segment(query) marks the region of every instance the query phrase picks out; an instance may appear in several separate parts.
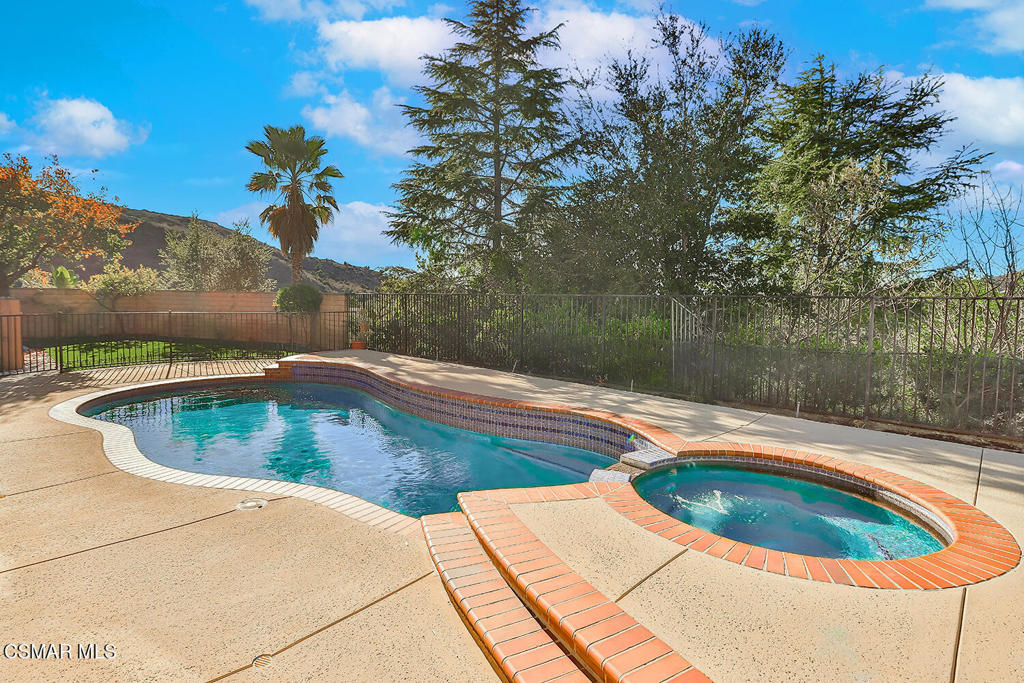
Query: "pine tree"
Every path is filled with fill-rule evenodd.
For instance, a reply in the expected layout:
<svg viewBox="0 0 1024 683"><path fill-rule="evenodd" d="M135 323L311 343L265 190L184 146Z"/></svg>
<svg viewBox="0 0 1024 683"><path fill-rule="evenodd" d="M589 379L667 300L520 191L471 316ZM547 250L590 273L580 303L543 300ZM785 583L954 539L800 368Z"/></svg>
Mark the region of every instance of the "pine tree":
<svg viewBox="0 0 1024 683"><path fill-rule="evenodd" d="M516 263L557 200L558 163L564 158L563 119L559 109L564 82L558 70L539 66L539 51L558 47L558 27L532 36L524 35L528 11L518 0L479 0L473 3L467 22L445 20L461 41L440 56L425 58L425 73L434 84L415 88L424 101L424 106L404 106L404 113L426 141L411 151L417 158L395 186L400 199L390 215L390 238L422 250L431 266L460 272L475 278L477 283L516 280Z"/></svg>
<svg viewBox="0 0 1024 683"><path fill-rule="evenodd" d="M764 168L758 181L759 209L775 217L776 230L770 238L751 245L762 263L761 272L779 288L805 294L894 292L915 281L918 269L931 258L930 246L939 243L941 226L935 213L974 182L987 155L967 146L959 149L932 167L923 167L920 160L942 140L954 119L939 108L943 80L930 74L904 81L889 77L883 69L861 73L844 81L820 54L792 84L780 84L770 114L765 120L761 136L774 158Z"/></svg>

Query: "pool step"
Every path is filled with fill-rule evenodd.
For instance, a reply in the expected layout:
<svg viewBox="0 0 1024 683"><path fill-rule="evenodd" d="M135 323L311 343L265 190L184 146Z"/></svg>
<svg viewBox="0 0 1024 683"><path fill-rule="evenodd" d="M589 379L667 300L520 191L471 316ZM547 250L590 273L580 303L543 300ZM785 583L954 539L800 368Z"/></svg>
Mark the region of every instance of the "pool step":
<svg viewBox="0 0 1024 683"><path fill-rule="evenodd" d="M561 683L587 682L588 678L523 604L504 580L478 542L464 515L460 513L425 515L421 522L431 557L456 610L500 677L513 683L540 683L550 681Z"/></svg>
<svg viewBox="0 0 1024 683"><path fill-rule="evenodd" d="M282 367L277 364L264 367L264 374L267 379L292 380L293 378L293 372L291 366Z"/></svg>
<svg viewBox="0 0 1024 683"><path fill-rule="evenodd" d="M659 683L663 681L708 681L706 676L559 559L514 513L508 504L588 498L608 494L623 484L602 482L577 485L459 493L459 502L477 542L481 545L502 579L592 679L606 683Z"/></svg>

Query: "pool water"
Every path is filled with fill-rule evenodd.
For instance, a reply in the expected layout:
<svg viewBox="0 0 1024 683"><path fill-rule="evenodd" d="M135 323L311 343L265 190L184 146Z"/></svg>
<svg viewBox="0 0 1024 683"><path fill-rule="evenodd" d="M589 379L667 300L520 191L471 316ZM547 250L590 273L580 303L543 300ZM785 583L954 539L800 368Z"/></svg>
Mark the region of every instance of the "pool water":
<svg viewBox="0 0 1024 683"><path fill-rule="evenodd" d="M132 399L93 408L87 415L131 427L139 450L149 459L169 467L200 473L273 479L317 485L342 491L411 516L457 510L456 493L460 491L587 482L592 469L608 467L615 459L594 452L536 441L499 437L450 427L401 412L359 390L323 384L278 383L267 385L242 385Z"/></svg>
<svg viewBox="0 0 1024 683"><path fill-rule="evenodd" d="M945 546L926 529L888 508L838 489L799 479L719 464L689 463L680 467L657 470L637 477L633 483L639 495L659 510L691 525L730 539L777 550L824 557L872 560L910 558L940 550Z"/></svg>

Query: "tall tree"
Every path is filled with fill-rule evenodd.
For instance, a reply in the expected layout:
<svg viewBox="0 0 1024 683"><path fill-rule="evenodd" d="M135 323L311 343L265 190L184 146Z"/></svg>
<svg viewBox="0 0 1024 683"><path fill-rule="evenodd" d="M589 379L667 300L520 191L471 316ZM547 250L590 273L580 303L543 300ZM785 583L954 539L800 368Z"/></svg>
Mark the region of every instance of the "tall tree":
<svg viewBox="0 0 1024 683"><path fill-rule="evenodd" d="M323 158L327 153L324 138L317 136L307 137L303 126L282 129L267 125L264 129L265 139L250 141L245 148L259 157L264 165L264 170L254 172L248 184L248 190L261 194L274 196L274 201L260 213L260 220L280 242L281 249L290 260L293 285L301 282L303 258L313 250L321 227L327 224L338 207L334 197L331 179L340 179L345 177L335 165L322 166Z"/></svg>
<svg viewBox="0 0 1024 683"><path fill-rule="evenodd" d="M692 292L720 288L728 270L724 254L730 242L763 229L765 220L739 210L749 191L748 179L766 160L753 133L786 58L783 46L775 36L758 28L719 38L711 37L705 27L664 12L655 19L656 41L649 51L640 51L612 61L605 71L580 80L580 102L574 122L581 140L580 175L564 208L563 219L544 239L543 260L557 265L553 270L554 287L605 290Z"/></svg>
<svg viewBox="0 0 1024 683"><path fill-rule="evenodd" d="M120 223L121 207L105 201L104 196L82 192L71 173L54 157L36 172L26 157L6 154L0 163L0 296L8 296L10 287L23 275L36 268L51 265L55 259L74 263L91 256L106 257L117 253L129 243L126 237L137 225Z"/></svg>
<svg viewBox="0 0 1024 683"><path fill-rule="evenodd" d="M251 236L248 220L244 218L235 222L231 234L219 243L219 256L215 272L215 288L219 290L236 291L268 291L274 288L274 283L267 278L268 267L272 254L272 249Z"/></svg>
<svg viewBox="0 0 1024 683"><path fill-rule="evenodd" d="M516 262L554 206L558 190L554 185L564 153L563 118L559 111L564 82L558 70L539 66L538 55L544 49L558 48L558 28L530 36L524 31L529 10L518 0L475 0L466 22L445 19L461 40L440 56L425 57L425 73L434 84L415 88L424 100L424 106L404 106L404 113L426 141L411 151L418 158L395 186L400 198L390 217L389 237L424 251L431 266L459 270L479 279L516 280Z"/></svg>
<svg viewBox="0 0 1024 683"><path fill-rule="evenodd" d="M943 80L933 74L903 81L890 77L883 69L862 73L843 81L820 54L792 84L781 84L761 134L773 157L760 176L757 203L761 210L774 216L776 227L770 238L753 244L767 278L779 289L808 294L890 292L915 281L916 272L930 257L930 246L939 243L937 211L975 180L985 155L965 146L932 167L923 167L920 160L942 140L954 119L938 108Z"/></svg>
<svg viewBox="0 0 1024 683"><path fill-rule="evenodd" d="M198 215L194 213L190 216L187 228L183 233L177 234L170 232L166 233L166 247L158 252L163 270L163 280L168 288L192 291L207 291L214 288L214 279L218 258L217 239L211 231L202 226Z"/></svg>

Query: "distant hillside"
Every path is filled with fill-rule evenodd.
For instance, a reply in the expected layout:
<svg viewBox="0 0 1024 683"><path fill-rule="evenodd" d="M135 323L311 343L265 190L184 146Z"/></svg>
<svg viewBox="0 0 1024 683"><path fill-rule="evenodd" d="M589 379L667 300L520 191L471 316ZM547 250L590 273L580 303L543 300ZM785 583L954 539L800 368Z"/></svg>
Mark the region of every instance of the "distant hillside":
<svg viewBox="0 0 1024 683"><path fill-rule="evenodd" d="M130 268L146 266L159 271L161 267L158 251L165 247L167 232L185 232L190 217L172 215L136 209L123 209L121 222L141 222L129 237L133 243L123 251L123 263ZM375 269L308 256L304 262L304 280L325 292L345 292L374 291L380 282L380 273ZM290 265L277 247L273 246L273 255L270 262L268 277L282 286L291 283ZM86 278L103 270L103 261L90 258L83 266ZM231 230L214 222L201 220L201 224L221 237L227 236Z"/></svg>

